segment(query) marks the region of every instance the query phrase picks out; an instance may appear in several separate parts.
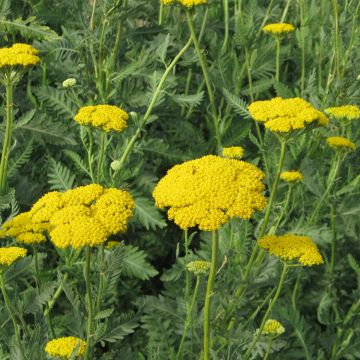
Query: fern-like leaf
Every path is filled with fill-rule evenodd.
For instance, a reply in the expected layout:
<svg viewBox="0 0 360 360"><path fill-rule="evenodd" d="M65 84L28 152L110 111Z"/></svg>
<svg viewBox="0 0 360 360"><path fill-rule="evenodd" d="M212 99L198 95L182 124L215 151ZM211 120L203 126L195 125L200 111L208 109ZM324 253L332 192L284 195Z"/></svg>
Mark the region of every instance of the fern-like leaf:
<svg viewBox="0 0 360 360"><path fill-rule="evenodd" d="M69 169L63 165L57 162L52 158L49 161L49 168L48 181L51 190L65 191L72 188L75 179L75 175L71 174Z"/></svg>

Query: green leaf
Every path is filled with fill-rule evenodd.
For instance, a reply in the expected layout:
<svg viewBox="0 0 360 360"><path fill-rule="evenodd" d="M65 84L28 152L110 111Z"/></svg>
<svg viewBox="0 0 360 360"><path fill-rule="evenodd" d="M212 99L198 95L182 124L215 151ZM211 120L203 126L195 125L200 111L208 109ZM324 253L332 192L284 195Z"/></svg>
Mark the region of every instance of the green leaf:
<svg viewBox="0 0 360 360"><path fill-rule="evenodd" d="M147 230L166 227L166 222L162 217L158 209L155 207L153 202L148 199L144 197L136 197L135 199L136 207L134 212L134 216L135 220L140 222Z"/></svg>
<svg viewBox="0 0 360 360"><path fill-rule="evenodd" d="M76 153L70 150L64 150L64 154L72 161L77 169L78 170L82 173L84 173L90 176L90 172L88 170L87 166L81 157Z"/></svg>
<svg viewBox="0 0 360 360"><path fill-rule="evenodd" d="M50 184L50 189L53 190L64 191L72 188L75 179L75 175L71 174L69 169L58 162L57 162L52 158L50 158L49 163L48 183Z"/></svg>
<svg viewBox="0 0 360 360"><path fill-rule="evenodd" d="M150 264L146 260L146 254L141 250L137 247L129 245L125 246L125 252L124 256L123 263L124 268L123 269L125 274L131 277L134 277L143 280L147 280L152 277L158 274L158 271Z"/></svg>
<svg viewBox="0 0 360 360"><path fill-rule="evenodd" d="M246 102L242 99L231 93L226 89L224 87L223 92L224 96L228 103L231 107L235 111L242 116L246 118L251 118L251 117L248 111Z"/></svg>
<svg viewBox="0 0 360 360"><path fill-rule="evenodd" d="M191 95L180 94L176 94L173 96L172 97L173 100L180 105L188 107L195 107L200 105L203 99L204 95L204 91L200 91L199 93Z"/></svg>
<svg viewBox="0 0 360 360"><path fill-rule="evenodd" d="M28 162L32 153L33 147L33 139L30 139L23 150L19 153L18 154L14 154L13 157L9 163L8 174L8 178L12 177L17 169L21 167Z"/></svg>

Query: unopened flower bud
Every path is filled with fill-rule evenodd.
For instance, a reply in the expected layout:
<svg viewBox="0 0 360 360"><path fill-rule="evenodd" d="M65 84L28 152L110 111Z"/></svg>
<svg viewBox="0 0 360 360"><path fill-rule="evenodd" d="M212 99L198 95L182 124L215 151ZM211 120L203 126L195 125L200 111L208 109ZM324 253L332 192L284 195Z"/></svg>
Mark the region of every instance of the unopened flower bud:
<svg viewBox="0 0 360 360"><path fill-rule="evenodd" d="M67 88L72 87L76 85L77 81L75 78L69 78L65 80L64 80L62 84L63 86L63 88Z"/></svg>

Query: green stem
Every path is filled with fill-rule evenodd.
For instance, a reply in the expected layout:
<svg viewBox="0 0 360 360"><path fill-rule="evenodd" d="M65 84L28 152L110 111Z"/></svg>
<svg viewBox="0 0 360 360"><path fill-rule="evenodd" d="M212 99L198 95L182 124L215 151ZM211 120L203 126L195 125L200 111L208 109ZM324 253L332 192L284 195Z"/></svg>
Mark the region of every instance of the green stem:
<svg viewBox="0 0 360 360"><path fill-rule="evenodd" d="M340 57L339 38L339 17L338 13L337 0L332 0L333 10L333 14L335 29L335 35L334 33L335 41L335 63L336 73L337 79L340 79L341 75L340 70Z"/></svg>
<svg viewBox="0 0 360 360"><path fill-rule="evenodd" d="M87 128L89 139L89 147L90 148L86 149L87 153L89 170L92 183L95 183L95 179L94 175L92 157L93 139L92 133L90 128L88 126Z"/></svg>
<svg viewBox="0 0 360 360"><path fill-rule="evenodd" d="M221 50L223 54L226 50L228 42L229 34L229 7L228 0L223 0L224 21L224 37L223 44Z"/></svg>
<svg viewBox="0 0 360 360"><path fill-rule="evenodd" d="M190 289L190 275L188 271L186 270L186 265L185 267L186 286L185 291L185 301L187 305L188 305ZM184 240L185 254L185 262L187 266L188 263L188 249L189 245L188 230L185 230L184 233Z"/></svg>
<svg viewBox="0 0 360 360"><path fill-rule="evenodd" d="M279 37L275 37L276 47L276 82L278 83L280 80L280 39Z"/></svg>
<svg viewBox="0 0 360 360"><path fill-rule="evenodd" d="M284 216L289 204L293 187L293 186L294 185L290 184L286 195L285 202L284 206L282 208L279 216L274 227L273 232L275 233L281 222Z"/></svg>
<svg viewBox="0 0 360 360"><path fill-rule="evenodd" d="M100 262L100 269L98 294L96 303L95 308L95 315L97 315L98 314L100 310L103 293L104 289L105 281L105 275L103 271L104 262L105 256L105 250L104 245L101 245L100 250L100 257L101 255Z"/></svg>
<svg viewBox="0 0 360 360"><path fill-rule="evenodd" d="M61 294L63 290L62 286L60 285L59 285L52 298L48 301L47 306L44 312L44 315L47 316L54 306L57 300ZM66 273L63 278L64 282L66 282L68 278L68 273Z"/></svg>
<svg viewBox="0 0 360 360"><path fill-rule="evenodd" d="M122 156L119 161L119 166L117 170L113 173L113 179L114 179L125 163L133 148L137 139L150 116L160 94L163 86L167 78L172 71L175 66L184 53L185 53L192 43L191 37L185 45L176 56L167 68L164 73L156 89L152 99L143 119L137 129L135 133L130 140L126 147Z"/></svg>
<svg viewBox="0 0 360 360"><path fill-rule="evenodd" d="M335 220L335 215L333 206L331 206L330 218L331 222L332 236L331 250L330 269L330 274L333 275L334 271L335 263L335 259L336 237L337 239Z"/></svg>
<svg viewBox="0 0 360 360"><path fill-rule="evenodd" d="M210 333L211 329L210 324L210 316L211 298L213 295L213 288L215 279L216 271L217 258L218 248L218 232L213 230L212 237L212 254L210 271L208 279L207 286L205 301L204 310L204 360L210 360L210 339L211 335Z"/></svg>
<svg viewBox="0 0 360 360"><path fill-rule="evenodd" d="M85 356L84 355L85 360L92 360L93 334L93 309L91 289L90 273L91 257L91 250L89 246L86 246L85 252L86 252L85 272L86 292L87 308L88 314L87 337Z"/></svg>
<svg viewBox="0 0 360 360"><path fill-rule="evenodd" d="M182 338L179 347L176 358L176 360L180 360L183 347L183 345L189 328L192 324L193 318L193 311L194 307L197 297L199 288L200 280L200 276L197 276L195 288L190 306L190 307L187 314L187 318L184 326Z"/></svg>
<svg viewBox="0 0 360 360"><path fill-rule="evenodd" d="M0 272L0 285L4 300L6 307L12 321L16 338L21 355L22 359L27 359L22 342L21 341L20 332L18 324L17 325L15 315L13 312L11 304L5 285L5 280L2 272Z"/></svg>
<svg viewBox="0 0 360 360"><path fill-rule="evenodd" d="M97 182L100 183L103 168L103 164L105 149L105 141L106 133L103 131L101 131L100 143L99 156L97 171Z"/></svg>
<svg viewBox="0 0 360 360"><path fill-rule="evenodd" d="M262 29L265 25L269 17L270 13L271 12L274 0L272 0L270 1L268 6L264 17L258 32L257 35L258 37L259 35L262 31Z"/></svg>
<svg viewBox="0 0 360 360"><path fill-rule="evenodd" d="M250 346L246 352L244 358L245 360L249 359L250 355L261 335L265 324L279 296L285 279L288 271L288 266L285 262L282 273L277 287L277 288L276 292L273 299L272 299L266 312L263 318L260 326Z"/></svg>
<svg viewBox="0 0 360 360"><path fill-rule="evenodd" d="M269 340L269 341L266 353L263 359L263 360L267 360L269 357L271 349L272 343L274 339L274 338L272 335Z"/></svg>
<svg viewBox="0 0 360 360"><path fill-rule="evenodd" d="M160 2L159 14L158 23L161 27L163 21L163 17L164 7L162 2Z"/></svg>
<svg viewBox="0 0 360 360"><path fill-rule="evenodd" d="M280 23L281 22L282 24L285 20L291 3L291 0L288 0L285 7L282 15Z"/></svg>
<svg viewBox="0 0 360 360"><path fill-rule="evenodd" d="M301 36L301 95L303 98L305 87L305 43L304 24L304 11L303 7L304 5L301 1L300 6L301 30L300 29Z"/></svg>
<svg viewBox="0 0 360 360"><path fill-rule="evenodd" d="M196 34L191 14L189 10L186 10L187 21L189 29L191 34L191 38L195 48L202 70L209 98L211 111L213 119L213 124L215 133L215 137L217 148L217 152L220 153L222 148L221 141L220 131L219 126L219 121L216 109L215 99L213 90L212 85L210 81L209 75L208 68L205 58L199 44Z"/></svg>
<svg viewBox="0 0 360 360"><path fill-rule="evenodd" d="M6 95L6 117L5 134L2 151L1 157L0 168L0 195L4 194L6 186L7 178L7 167L8 161L11 145L12 132L13 122L13 86L12 81L10 78L10 74L8 74L5 79Z"/></svg>
<svg viewBox="0 0 360 360"><path fill-rule="evenodd" d="M291 298L292 305L293 309L296 313L297 310L297 306L296 304L297 296L298 292L301 278L301 273L299 273L296 280L295 286L294 286Z"/></svg>
<svg viewBox="0 0 360 360"><path fill-rule="evenodd" d="M310 225L312 224L322 207L324 202L326 201L335 182L338 173L340 168L341 161L341 157L337 154L336 157L334 164L334 168L330 171L326 189L319 201L318 201L316 206L313 212L309 218L308 223Z"/></svg>

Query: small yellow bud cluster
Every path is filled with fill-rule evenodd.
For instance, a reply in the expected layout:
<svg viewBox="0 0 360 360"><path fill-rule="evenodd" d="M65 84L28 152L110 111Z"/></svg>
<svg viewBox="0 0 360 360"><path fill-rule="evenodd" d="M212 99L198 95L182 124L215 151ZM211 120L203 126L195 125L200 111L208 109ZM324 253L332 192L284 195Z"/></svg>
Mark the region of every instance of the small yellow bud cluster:
<svg viewBox="0 0 360 360"><path fill-rule="evenodd" d="M244 150L242 147L238 146L233 146L235 147L231 147L223 148L223 156L227 158L235 158L240 159L242 158L244 154Z"/></svg>
<svg viewBox="0 0 360 360"><path fill-rule="evenodd" d="M284 333L285 332L285 328L283 327L281 323L276 320L272 319L268 319L265 323L262 333L264 335L273 335L278 336Z"/></svg>
<svg viewBox="0 0 360 360"><path fill-rule="evenodd" d="M268 24L263 27L262 30L265 32L276 36L289 34L295 30L295 28L292 24L284 23L274 23L272 24Z"/></svg>
<svg viewBox="0 0 360 360"><path fill-rule="evenodd" d="M76 354L76 358L82 357L85 353L86 346L86 342L82 339L70 336L71 337L65 337L59 338L49 341L46 345L45 349L46 353L53 357L64 359L68 359L72 358L73 353L77 348Z"/></svg>
<svg viewBox="0 0 360 360"><path fill-rule="evenodd" d="M332 148L336 150L348 150L353 151L356 149L356 145L351 141L348 139L344 137L334 136L336 137L328 137L326 141L328 145Z"/></svg>
<svg viewBox="0 0 360 360"><path fill-rule="evenodd" d="M303 180L304 178L304 177L301 173L301 172L294 170L290 171L285 171L281 173L280 178L285 181L288 182L298 182Z"/></svg>
<svg viewBox="0 0 360 360"><path fill-rule="evenodd" d="M334 118L338 119L342 119L351 120L360 119L360 109L358 106L354 105L342 105L344 106L330 107L326 109L325 110L326 113Z"/></svg>
<svg viewBox="0 0 360 360"><path fill-rule="evenodd" d="M201 260L197 260L191 262L186 265L187 270L197 276L202 275L206 275L208 272L210 268L211 264L210 262Z"/></svg>

